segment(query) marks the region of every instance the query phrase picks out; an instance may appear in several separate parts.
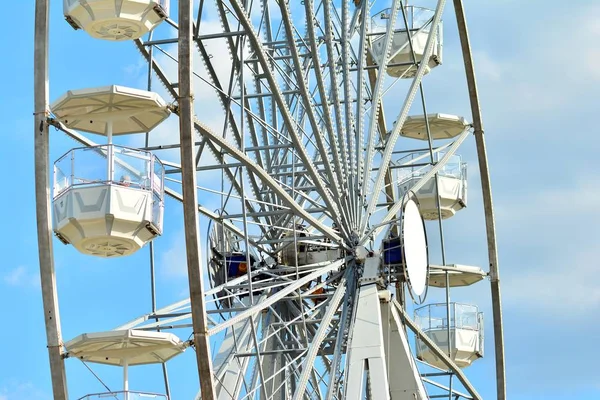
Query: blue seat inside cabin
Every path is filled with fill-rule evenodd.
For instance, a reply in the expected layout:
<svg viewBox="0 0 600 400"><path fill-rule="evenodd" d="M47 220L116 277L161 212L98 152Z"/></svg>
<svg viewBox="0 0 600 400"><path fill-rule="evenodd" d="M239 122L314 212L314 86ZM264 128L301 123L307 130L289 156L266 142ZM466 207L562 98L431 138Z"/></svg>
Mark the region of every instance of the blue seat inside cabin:
<svg viewBox="0 0 600 400"><path fill-rule="evenodd" d="M402 264L402 253L400 240L399 236L394 238L390 238L383 240L383 246L384 264Z"/></svg>
<svg viewBox="0 0 600 400"><path fill-rule="evenodd" d="M227 254L225 256L226 267L228 272L228 277L232 278L237 277L243 275L247 272L248 265L247 264L247 258L245 253L233 253ZM255 263L255 258L250 254L250 261L251 265Z"/></svg>

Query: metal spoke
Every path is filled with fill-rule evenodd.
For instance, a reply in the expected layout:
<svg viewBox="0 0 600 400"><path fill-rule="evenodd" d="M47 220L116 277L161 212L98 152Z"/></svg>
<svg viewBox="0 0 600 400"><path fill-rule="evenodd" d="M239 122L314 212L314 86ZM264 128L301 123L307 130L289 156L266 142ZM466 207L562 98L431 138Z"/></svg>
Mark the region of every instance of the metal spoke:
<svg viewBox="0 0 600 400"><path fill-rule="evenodd" d="M393 150L405 120L416 95L427 66L426 63L421 63L414 78L401 110L398 116L393 130L389 135L382 158L381 163L382 168L378 171L373 191L373 195L367 205L366 214L367 218L363 218L360 232L364 233L368 223L368 217L371 215L378 200L378 194L381 190L390 161ZM438 0L436 10L434 15L431 29L425 47L423 58L427 60L432 54L437 32L434 28L438 26L445 6L445 0Z"/></svg>

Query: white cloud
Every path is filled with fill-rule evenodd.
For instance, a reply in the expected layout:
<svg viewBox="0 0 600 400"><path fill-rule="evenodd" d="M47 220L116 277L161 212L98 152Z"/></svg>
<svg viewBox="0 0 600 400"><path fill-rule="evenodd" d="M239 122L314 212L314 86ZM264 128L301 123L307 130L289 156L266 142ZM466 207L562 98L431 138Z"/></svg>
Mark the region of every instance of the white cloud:
<svg viewBox="0 0 600 400"><path fill-rule="evenodd" d="M585 53L584 58L584 62L586 66L587 71L591 78L595 80L600 80L600 70L597 65L600 65L600 50L592 48Z"/></svg>
<svg viewBox="0 0 600 400"><path fill-rule="evenodd" d="M180 231L171 235L172 239L169 248L165 251L162 252L160 260L162 272L169 277L187 277L187 263L186 252L185 235L183 231ZM202 225L200 228L200 236L201 244L200 248L201 252L201 265L203 269L206 264L206 228Z"/></svg>
<svg viewBox="0 0 600 400"><path fill-rule="evenodd" d="M493 59L489 53L479 50L481 51L475 51L473 55L477 68L477 76L482 78L487 79L494 81L499 81L503 76L505 68L498 60Z"/></svg>
<svg viewBox="0 0 600 400"><path fill-rule="evenodd" d="M600 288L597 284L597 249L587 247L574 252L568 252L563 255L555 254L555 260L545 260L542 265L531 266L530 269L517 274L510 274L508 279L504 279L504 302L509 306L527 309L531 312L543 312L550 315L560 315L562 320L589 316L589 312L597 309L600 305Z"/></svg>
<svg viewBox="0 0 600 400"><path fill-rule="evenodd" d="M32 382L25 382L14 380L9 380L9 381L0 387L0 400L50 400L51 396L38 389Z"/></svg>
<svg viewBox="0 0 600 400"><path fill-rule="evenodd" d="M584 8L580 16L581 21L576 26L574 36L569 38L573 45L569 50L572 54L577 54L581 52L583 65L588 77L600 82L600 72L597 65L600 61L600 52L597 48L597 44L600 39L600 28L597 23L600 12L600 6L594 4L593 6ZM568 59L572 60L569 56L564 59Z"/></svg>
<svg viewBox="0 0 600 400"><path fill-rule="evenodd" d="M162 252L160 259L160 265L161 271L166 277L175 278L187 277L187 264L186 253L185 238L183 232L179 232L179 233L171 235L172 239L168 250Z"/></svg>
<svg viewBox="0 0 600 400"><path fill-rule="evenodd" d="M18 266L7 273L3 277L4 283L10 286L21 287L39 287L40 279L38 274L29 272L27 267L23 266Z"/></svg>
<svg viewBox="0 0 600 400"><path fill-rule="evenodd" d="M546 116L549 111L565 112L565 109L580 104L582 98L595 95L600 81L600 52L597 47L600 37L600 30L597 23L600 6L583 6L571 7L560 13L545 12L544 18L530 19L527 24L514 25L516 41L509 41L510 45L505 48L501 45L482 45L475 39L473 43L473 53L478 81L481 91L483 107L488 110L493 109L504 110L503 119L510 115L515 119L532 117L532 113ZM577 24L565 25L565 21L577 21ZM491 32L500 28L496 26L491 26ZM459 78L460 86L464 82ZM484 112L489 117L490 111Z"/></svg>
<svg viewBox="0 0 600 400"><path fill-rule="evenodd" d="M148 69L148 65L144 59L140 58L137 62L127 65L123 67L123 71L126 75L130 75L133 79L137 79ZM147 80L144 79L143 82L140 78L138 87L146 89Z"/></svg>
<svg viewBox="0 0 600 400"><path fill-rule="evenodd" d="M10 285L14 286L19 284L22 280L26 273L26 270L24 266L19 266L14 269L4 276L4 282Z"/></svg>
<svg viewBox="0 0 600 400"><path fill-rule="evenodd" d="M496 216L502 225L509 226L520 226L526 231L531 230L535 231L536 235L529 237L527 241L537 244L549 244L548 240L563 240L569 243L575 239L587 242L593 243L598 239L595 224L600 223L600 210L597 206L600 202L600 179L589 176L580 176L577 180L565 186L557 186L537 191L531 191L519 196L513 196L503 201L501 206L497 208ZM590 227L590 233L585 229ZM526 221L527 226L522 226Z"/></svg>
<svg viewBox="0 0 600 400"><path fill-rule="evenodd" d="M600 202L600 180L590 177L582 178L566 187L556 187L514 198L511 203L504 203L497 215L499 225L509 227L510 232L500 232L501 241L500 245L501 263L505 272L503 279L504 301L507 305L527 311L553 314L560 313L562 319L577 318L600 307L600 288L597 284L598 254L597 242L600 238L597 227L600 222L600 211L597 207ZM502 245L512 253L502 252Z"/></svg>

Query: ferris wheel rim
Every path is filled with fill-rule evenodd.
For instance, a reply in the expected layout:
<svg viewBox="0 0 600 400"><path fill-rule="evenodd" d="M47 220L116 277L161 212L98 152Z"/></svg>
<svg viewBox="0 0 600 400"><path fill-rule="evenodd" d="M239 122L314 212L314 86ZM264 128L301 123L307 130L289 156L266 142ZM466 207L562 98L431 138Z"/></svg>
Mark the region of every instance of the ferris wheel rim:
<svg viewBox="0 0 600 400"><path fill-rule="evenodd" d="M326 166L329 161L328 154L322 154L326 157L323 162L325 165L325 173L324 171L312 166L319 157L314 158L311 160L307 154L302 157L302 163L308 168L314 170L310 174L316 186L320 196L315 199L307 196L303 200L299 200L295 192L299 190L292 183L291 187L292 196L287 193L288 188L284 185L282 180L272 180L271 185L266 192L265 196L272 196L274 205L277 201L281 202L284 197L287 203L294 211L302 214L300 221L304 216L304 221L308 223L313 229L324 231L325 235L330 239L336 241L340 247L343 247L345 251L348 251L348 256L340 264L333 267L329 264L330 271L334 271L338 267L338 278L342 279L340 274L343 268L348 268L348 264L352 261L352 250L363 240L368 237L368 228L370 224L371 217L375 209L384 209L375 204L375 197L381 195L382 191L381 182L385 179L383 170L390 167L389 160L383 163L384 167L380 169L376 176L375 187L379 187L372 193L367 194L370 183L370 180L363 177L371 174L371 167L369 159L372 149L372 139L371 134L375 133L374 127L376 123L373 118L370 125L374 126L368 130L369 136L367 140L369 143L369 148L367 152L366 162L361 159L362 149L359 153L358 149L364 140L360 140L360 143L349 143L348 150L352 151L353 146L356 151L356 157L349 161L350 166L348 167L346 160L342 161L335 161L336 169L334 170ZM243 176L247 179L258 179L258 182L269 181L270 176L268 171L264 167L263 162L256 162L257 158L252 158L248 156L248 152L244 145L237 144L240 149L237 149L232 143L228 143L220 138L218 132L212 132L208 126L204 126L204 124L196 119L195 124L197 129L206 136L205 142L208 142L210 147L225 149L239 158L241 171L239 179L241 183L237 183L237 174L233 173L234 179L230 181L232 185L238 185L241 189L241 202L244 203L247 201L247 197L243 195L245 182ZM298 137L295 141L296 143L292 146L296 151L305 152L310 148L312 152L317 146L320 153L326 153L323 149L325 144L329 144L333 141L334 135L330 135L328 140L323 131L316 129L317 133L313 133L311 138L304 129L298 128L300 133L297 133ZM342 175L342 171L349 168L353 170L355 175L363 175L362 182L358 178L347 187L358 188L360 192L363 192L364 198L356 199L349 199L345 198L346 194L341 194L338 185L347 178L343 176L340 180L340 175ZM260 28L257 33L253 31L254 24L250 18L250 12L237 0L231 0L233 7L238 15L239 22L246 17L248 24L245 30L258 38L255 42L261 44L261 39L257 37L260 33ZM311 213L307 211L308 203L317 204L325 204L329 214L325 211L318 217L314 217ZM265 251L258 246L261 239L278 241L280 237L274 236L269 236L266 232L260 238L258 242L249 242L253 249L259 249L259 251ZM344 221L340 226L342 231L339 235L326 225L329 219L338 222ZM293 49L297 50L297 43L293 40L294 32L290 32L295 28L292 22L291 27L287 26L288 32L288 36L292 36L286 39ZM287 24L290 25L290 9L288 3L280 3L281 12L286 16ZM282 221L280 226L276 226L281 231L285 229L285 224L291 221L295 225L297 217L293 215L291 219L279 219L276 221ZM365 29L367 16L364 12L367 8L366 2L360 7L363 11L363 20L357 20L357 24L361 24L361 29ZM212 333L214 334L234 326L237 321L233 321L227 326L217 326L212 328ZM409 292L413 301L417 302L413 296L413 288L405 268L404 275L409 287ZM314 9L312 9L312 2L305 2L306 16L314 16ZM347 19L348 15L348 2L344 2L344 11L346 16L342 17L344 28L348 23ZM348 62L348 56L352 47L347 43L343 43L341 47L345 47L344 56ZM211 228L220 222L209 214L209 233ZM364 134L365 132L360 122L363 117L363 113L358 111L358 117L360 134ZM307 114L310 114L311 105L309 101L305 105L307 110L302 118L312 118L310 116L306 117ZM332 157L340 157L335 155L339 149L341 154L344 146L340 145L340 149L337 145L332 151ZM296 123L287 123L287 134L293 134L290 129L293 131ZM308 93L305 86L300 97L303 101L307 101ZM415 81L420 81L423 74L421 67L419 67ZM345 109L346 113L346 122L353 112L348 112L350 109L346 101ZM251 320L255 314L251 313L247 313L248 316L240 317L240 320ZM251 195L257 198L262 195L257 191L255 187L251 187L253 192ZM368 204L366 210L362 210L360 206L356 206L365 200ZM425 288L425 295L422 300L419 295L419 301L424 302L427 295L428 286L426 283ZM252 218L244 210L243 214L244 224L246 223L246 219ZM387 66L387 61L378 67L380 72ZM363 105L360 100L356 106L357 111L362 109ZM225 162L225 158L223 156L215 162L223 164ZM265 66L272 61L271 58L266 58L263 62ZM248 229L244 227L246 241L250 234ZM298 53L294 58L295 65L298 70ZM306 278L307 274L301 284L310 284L310 280ZM360 226L354 227L350 226L353 219ZM304 82L302 80L297 83L296 88L303 86ZM359 73L361 81L367 82L364 75ZM378 107L373 107L373 115L377 115ZM293 150L288 153L292 154L293 159L298 156ZM302 385L305 385L306 379L303 371ZM245 251L249 254L251 249L247 244ZM360 55L360 64L363 65L363 58L364 54ZM324 186L333 182L333 189ZM385 154L389 148L386 144L385 152L381 156L385 158ZM336 301L342 302L340 295L337 295ZM267 74L271 73L270 68L264 68ZM338 284L335 293L343 287ZM386 38L389 42L390 38L389 29ZM320 72L322 67L325 71L325 66L315 68ZM344 76L348 77L348 71L343 71ZM308 137L308 141L303 143L304 136ZM317 270L310 277L317 277ZM207 245L210 241L210 235L207 235ZM333 121L334 117L330 115L328 120ZM256 351L259 355L258 345L256 343ZM426 47L430 48L430 38ZM345 63L343 68L347 68L349 63ZM234 226L236 221L228 221ZM300 292L298 289L298 298L301 299ZM290 290L288 294L292 294L295 290ZM347 35L346 28L342 34ZM332 129L328 129L326 133L329 134ZM426 281L428 281L429 268L427 274ZM307 291L304 287L305 292L310 292L310 286ZM287 102L280 100L281 105ZM364 41L364 33L360 39ZM327 24L327 29L329 29L331 24ZM242 126L246 122L242 120L241 122ZM314 129L315 122L311 121ZM246 175L243 175L244 168L246 171ZM136 43L143 43L139 39ZM264 379L261 375L260 379L264 382ZM315 392L319 390L313 386ZM360 232L358 235L353 229ZM285 294L281 296L282 300L286 295ZM299 304L304 304L302 299ZM374 98L378 98L378 95L374 95ZM330 13L326 12L328 18ZM354 16L360 15L356 12ZM247 171L254 169L251 173ZM306 179L303 181L298 181L306 183ZM271 86L276 87L277 83ZM363 90L361 83L360 90ZM332 313L338 312L335 309ZM152 58L150 57L150 61L152 64ZM238 75L243 76L243 72ZM286 107L281 107L284 111ZM339 131L343 131L342 126ZM416 193L412 193L416 198ZM308 216L309 221L305 221ZM261 230L265 231L261 225ZM337 260L334 264L342 260ZM332 382L334 377L330 377ZM439 3L444 4L443 0ZM313 27L311 20L310 26ZM255 47L260 47L256 44L255 43ZM281 92L280 96L285 95ZM316 118L313 114L312 119ZM369 200L368 195L372 196ZM243 111L245 106L241 107ZM238 150L237 153L232 150ZM310 176L307 181L310 182ZM260 211L265 208L259 208ZM335 287L332 281L332 287ZM329 2L325 3L329 6ZM274 217L271 221L275 221ZM300 281L295 283L298 285ZM384 74L379 74L380 77ZM336 112L336 117L339 115ZM226 170L223 167L222 171ZM295 236L293 241L296 241ZM426 236L424 241L427 241ZM295 269L298 269L297 264ZM253 289L250 289L251 294ZM327 301L332 301L332 298ZM429 35L431 37L436 35ZM314 37L312 41L314 44ZM295 71L298 73L302 71ZM238 6L239 10L235 7ZM336 6L332 4L334 8ZM232 97L230 92L230 98ZM361 98L359 94L359 100ZM243 127L240 129L243 131ZM314 244L316 242L310 242ZM253 379L256 380L255 376ZM243 135L242 142L243 144Z"/></svg>

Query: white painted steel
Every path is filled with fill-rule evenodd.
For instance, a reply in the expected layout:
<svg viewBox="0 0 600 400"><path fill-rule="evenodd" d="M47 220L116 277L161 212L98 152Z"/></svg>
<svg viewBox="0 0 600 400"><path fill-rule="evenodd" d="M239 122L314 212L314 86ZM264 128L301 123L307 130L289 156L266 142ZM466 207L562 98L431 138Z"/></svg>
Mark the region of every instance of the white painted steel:
<svg viewBox="0 0 600 400"><path fill-rule="evenodd" d="M382 190L393 152L402 127L408 115L410 108L421 85L422 79L428 67L425 63L421 63L417 69L416 74L411 84L395 123L393 130L389 134L381 158L381 166L378 171L373 188L373 192L377 194ZM360 230L361 235L364 235L368 225L368 221L374 211L380 196L372 196L367 202L367 206L365 212L366 217L361 221ZM433 29L429 32L423 56L424 59L429 59L434 49L436 43L437 31ZM435 11L432 22L432 27L437 27L440 23L445 4L445 0L438 0L438 4ZM389 216L394 214L400 210L392 206L384 219L391 219ZM362 245L370 235L370 232L361 238ZM395 206L401 207L402 202L397 202Z"/></svg>
<svg viewBox="0 0 600 400"><path fill-rule="evenodd" d="M122 135L149 132L165 120L171 114L165 101L156 93L117 85L86 89L69 90L50 105L53 114L67 127L81 131L103 135ZM112 122L112 132L109 133L109 121Z"/></svg>
<svg viewBox="0 0 600 400"><path fill-rule="evenodd" d="M65 18L75 27L83 29L91 36L95 38L116 41L133 40L145 35L159 24L167 17L169 9L169 0L63 0Z"/></svg>
<svg viewBox="0 0 600 400"><path fill-rule="evenodd" d="M399 29L394 31L391 51L388 56L388 61L387 72L391 77L400 78L412 78L416 75L417 68L411 64L413 60L413 56L406 31L406 29ZM424 58L426 44L429 33L426 26L415 26L412 31L412 47L414 50L417 62L421 62ZM431 55L427 62L425 62L425 69L424 73L427 74L434 68L441 64L443 47L441 38L442 32L441 24L438 29L438 33L435 45ZM385 52L384 39L383 35L378 37L376 36L370 49L377 63L382 64ZM373 19L382 14L378 13Z"/></svg>
<svg viewBox="0 0 600 400"><path fill-rule="evenodd" d="M311 348L307 351L307 356L302 366L302 373L294 395L293 400L301 400L305 394L307 384L313 369L316 357L322 342L325 338L327 332L330 328L330 324L338 309L346 290L345 285L345 280L342 280L338 288L332 298L331 302L323 316L320 326L315 335Z"/></svg>
<svg viewBox="0 0 600 400"><path fill-rule="evenodd" d="M292 266L296 265L301 266L324 262L331 262L341 258L342 253L340 249L326 247L317 242L317 243L304 240L300 237L296 242L297 246L289 245L284 247L280 252L281 258L280 262L284 265L288 266ZM289 234L287 238L293 238L293 234Z"/></svg>
<svg viewBox="0 0 600 400"><path fill-rule="evenodd" d="M466 130L447 148L446 154L425 174L410 188L416 192L441 170L462 143L467 137L470 131ZM389 222L395 219L397 214L401 209L404 204L403 200L397 202L391 207L388 210L387 214L384 216L379 224L373 226L367 233L360 243L363 244L371 237L378 234L383 229L388 226Z"/></svg>
<svg viewBox="0 0 600 400"><path fill-rule="evenodd" d="M450 302L450 322L447 320L447 304L432 304L415 309L416 323L426 336L431 340L461 368L469 367L475 360L483 357L483 322L482 315L475 306ZM445 362L423 341L417 337L417 357L439 368L445 368Z"/></svg>
<svg viewBox="0 0 600 400"><path fill-rule="evenodd" d="M409 200L404 207L402 218L402 240L403 246L402 250L405 259L407 278L413 291L417 296L421 296L425 292L427 278L428 260L428 255L425 228L419 208L414 200Z"/></svg>
<svg viewBox="0 0 600 400"><path fill-rule="evenodd" d="M134 253L162 232L162 223L154 224L162 221L162 209L154 207L153 191L151 191L110 184L102 184L97 186L85 187L71 187L54 199L53 203L54 219L54 231L82 253L102 257L126 256Z"/></svg>
<svg viewBox="0 0 600 400"><path fill-rule="evenodd" d="M391 400L427 400L428 396L416 362L409 345L405 326L401 321L396 310L393 306L391 302L381 302L381 310L383 318L383 327L384 337L390 338L385 342L386 358L388 365L388 378L390 389Z"/></svg>
<svg viewBox="0 0 600 400"><path fill-rule="evenodd" d="M430 265L428 285L436 287L443 288L446 286L446 277L447 273L450 287L454 287L469 286L483 280L487 275L481 268L472 266L456 265L441 266L437 265Z"/></svg>
<svg viewBox="0 0 600 400"><path fill-rule="evenodd" d="M245 320L228 329L223 340L220 345L218 350L213 359L213 364L216 378L216 395L219 400L227 400L232 398L237 398L243 387L243 375L247 372L249 357L241 359L235 357L236 352L248 352L252 351L250 321ZM197 397L200 398L200 392Z"/></svg>
<svg viewBox="0 0 600 400"><path fill-rule="evenodd" d="M438 176L437 193L436 190L435 179L431 179L420 188L416 193L419 202L421 214L425 220L436 220L439 218L438 211L438 195L442 219L446 219L452 217L459 211L466 207L467 201L467 184L466 179L446 176ZM416 183L418 183L420 178L411 178L400 183L399 188L401 193L406 193L411 190Z"/></svg>
<svg viewBox="0 0 600 400"><path fill-rule="evenodd" d="M172 333L132 330L111 331L91 333L85 333L65 343L65 347L70 357L75 357L83 361L110 365L125 366L140 365L166 362L170 359L180 354L186 349L187 345Z"/></svg>
<svg viewBox="0 0 600 400"><path fill-rule="evenodd" d="M126 358L123 362L123 390L125 393L125 400L129 399L128 398L129 385L129 381L128 370L129 364L127 359Z"/></svg>
<svg viewBox="0 0 600 400"><path fill-rule="evenodd" d="M400 134L405 137L428 141L426 119L427 119L432 140L450 139L460 135L464 130L468 128L469 124L463 117L447 114L435 113L437 114L428 114L426 118L422 115L415 115L407 117Z"/></svg>
<svg viewBox="0 0 600 400"><path fill-rule="evenodd" d="M379 276L380 258L369 257L365 261L365 269L358 295L355 321L349 341L348 357L347 364L348 372L344 398L350 400L363 400L366 392L367 398L375 400L389 400L389 387L384 346L383 327L378 289L373 280ZM364 386L365 376L369 383L368 388Z"/></svg>

